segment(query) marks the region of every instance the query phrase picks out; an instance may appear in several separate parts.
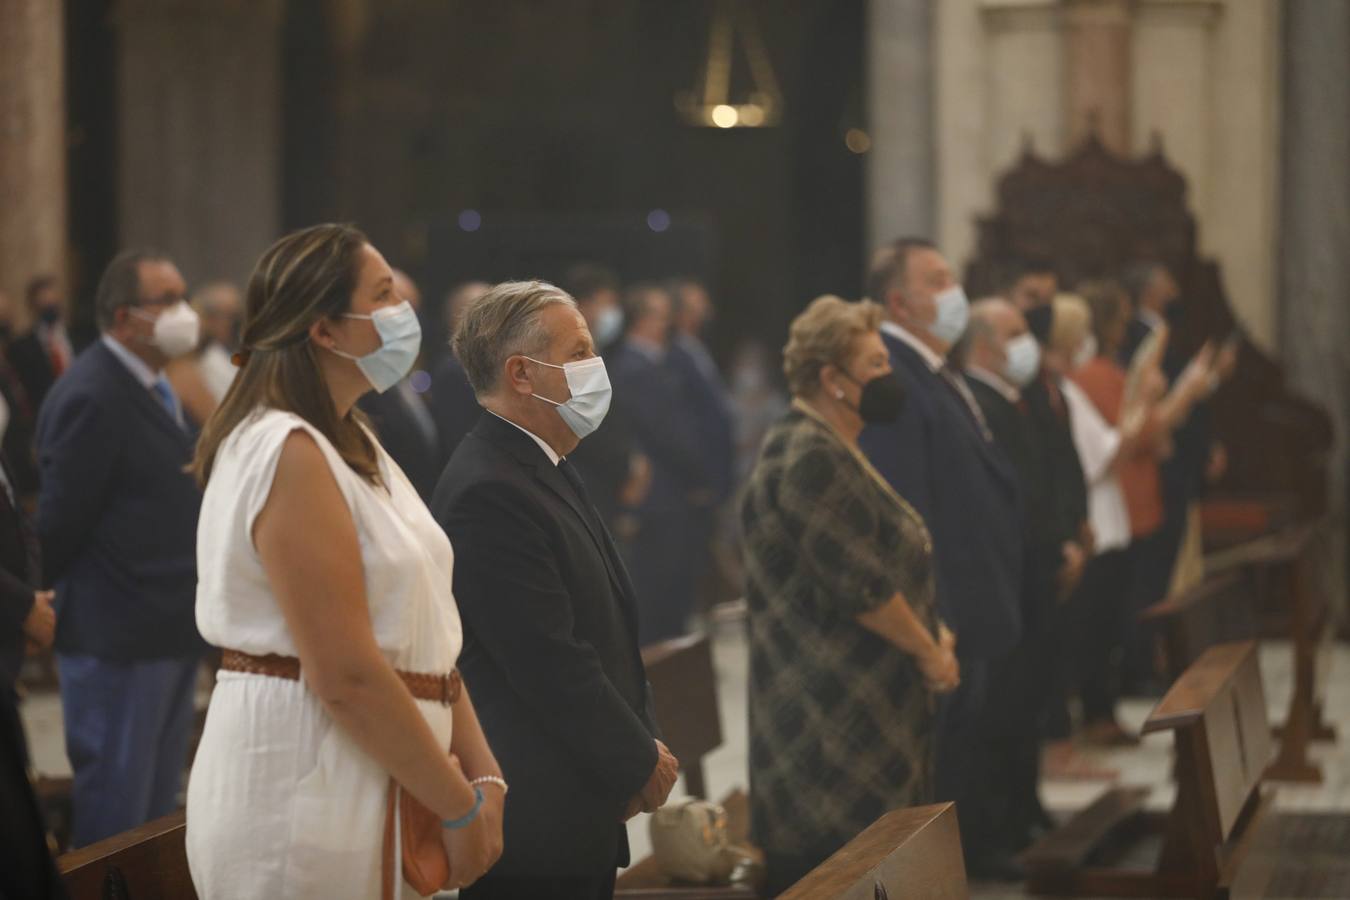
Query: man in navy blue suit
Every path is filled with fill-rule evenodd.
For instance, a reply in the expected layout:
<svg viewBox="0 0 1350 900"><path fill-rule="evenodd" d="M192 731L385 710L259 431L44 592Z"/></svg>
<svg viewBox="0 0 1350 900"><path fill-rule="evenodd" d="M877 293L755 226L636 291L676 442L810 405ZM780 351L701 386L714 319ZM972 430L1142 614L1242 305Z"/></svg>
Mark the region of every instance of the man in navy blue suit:
<svg viewBox="0 0 1350 900"><path fill-rule="evenodd" d="M195 439L162 369L169 359L195 348L200 324L184 299L187 287L174 263L153 251L130 251L117 256L102 274L95 305L102 337L79 356L48 395L38 420L37 443L42 485L37 517L46 577L56 587L56 645L68 754L74 773L74 846L87 845L172 811L176 804L192 720L195 674L204 645L194 624L195 536L201 495L187 471Z"/></svg>
<svg viewBox="0 0 1350 900"><path fill-rule="evenodd" d="M869 295L886 310L882 330L894 370L905 386L906 408L894 425L866 427L859 441L872 463L924 518L934 539L938 607L945 622L955 631L963 682L940 713L936 778L939 800L959 800L970 783L971 756L977 737L988 665L1014 649L1022 630L1019 600L1022 552L1019 493L1013 466L995 442L982 412L963 377L947 363L948 352L964 331L969 315L968 303L945 259L930 242L909 237L884 246L874 257L869 276Z"/></svg>
<svg viewBox="0 0 1350 900"><path fill-rule="evenodd" d="M694 589L695 509L707 508L713 498L706 457L699 444L695 414L670 356L671 301L666 291L652 284L638 284L630 288L625 302L628 324L626 338L607 359L615 384L613 410L633 436L640 451L651 461L651 484L643 502L634 510L638 527L628 546L628 561L641 606L639 620L642 645L683 635L691 612Z"/></svg>

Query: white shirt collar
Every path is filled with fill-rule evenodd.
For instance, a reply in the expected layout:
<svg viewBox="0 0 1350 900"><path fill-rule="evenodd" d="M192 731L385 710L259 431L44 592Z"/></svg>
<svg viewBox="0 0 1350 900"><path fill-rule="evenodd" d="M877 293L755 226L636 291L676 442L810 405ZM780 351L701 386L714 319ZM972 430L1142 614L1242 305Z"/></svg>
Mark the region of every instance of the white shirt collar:
<svg viewBox="0 0 1350 900"><path fill-rule="evenodd" d="M1137 318L1147 326L1151 330L1155 330L1159 327L1165 324L1165 319L1153 310L1143 307L1139 307L1137 314Z"/></svg>
<svg viewBox="0 0 1350 900"><path fill-rule="evenodd" d="M145 388L152 389L160 378L160 373L153 371L145 362L135 355L120 342L107 333L101 335L101 340L104 344Z"/></svg>
<svg viewBox="0 0 1350 900"><path fill-rule="evenodd" d="M510 424L518 429L535 441L544 452L555 467L559 464L561 458L553 448L548 443L538 436L514 422L493 412L488 410L489 413Z"/></svg>
<svg viewBox="0 0 1350 900"><path fill-rule="evenodd" d="M915 350L934 373L941 370L945 362L943 358L936 353L913 334L898 324L890 320L882 320L880 327L882 331L900 340Z"/></svg>
<svg viewBox="0 0 1350 900"><path fill-rule="evenodd" d="M996 374L976 365L968 365L965 371L967 375L976 379L995 390L1007 400L1014 405L1020 402L1021 396L1018 389Z"/></svg>

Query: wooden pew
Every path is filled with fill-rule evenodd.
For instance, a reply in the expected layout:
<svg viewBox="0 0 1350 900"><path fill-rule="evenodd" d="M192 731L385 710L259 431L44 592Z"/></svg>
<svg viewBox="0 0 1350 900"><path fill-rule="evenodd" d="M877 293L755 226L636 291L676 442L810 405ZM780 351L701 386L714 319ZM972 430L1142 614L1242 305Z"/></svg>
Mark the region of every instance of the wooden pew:
<svg viewBox="0 0 1350 900"><path fill-rule="evenodd" d="M105 896L105 883L117 885L121 892L106 895L137 900L197 900L186 860L184 811L174 813L89 846L64 854L57 859L57 865L72 900L102 900Z"/></svg>
<svg viewBox="0 0 1350 900"><path fill-rule="evenodd" d="M1330 612L1324 596L1316 587L1311 572L1317 540L1329 532L1327 519L1319 519L1207 556L1206 572L1245 572L1257 585L1258 598L1283 618L1283 629L1293 644L1295 681L1287 722L1276 730L1281 740L1279 754L1266 776L1274 780L1320 784L1323 778L1321 768L1308 757L1308 744L1314 740L1336 740L1336 731L1325 721L1321 691L1326 681L1326 668L1331 655L1319 652L1327 635Z"/></svg>
<svg viewBox="0 0 1350 900"><path fill-rule="evenodd" d="M668 748L679 759L687 793L707 800L704 758L723 743L710 639L705 635L692 635L644 647L642 654L652 691L656 717ZM741 884L721 886L672 885L662 873L654 856L637 861L617 877L616 898L653 900L744 900L756 896L752 887ZM728 832L732 843L748 849L749 801L744 792L738 790L719 801L727 813Z"/></svg>
<svg viewBox="0 0 1350 900"><path fill-rule="evenodd" d="M1025 855L1032 892L1073 896L1224 897L1250 848L1251 835L1271 804L1271 795L1261 790L1262 777L1275 749L1268 725L1255 641L1211 646L1177 681L1145 722L1144 733L1172 731L1176 750L1177 794L1170 812L1161 816L1142 811L1146 789L1113 789L1035 845ZM1129 867L1122 863L1130 849L1150 835L1161 836L1162 848L1151 868Z"/></svg>
<svg viewBox="0 0 1350 900"><path fill-rule="evenodd" d="M964 900L968 895L955 803L943 804L894 810L883 816L782 895L779 900L908 900Z"/></svg>

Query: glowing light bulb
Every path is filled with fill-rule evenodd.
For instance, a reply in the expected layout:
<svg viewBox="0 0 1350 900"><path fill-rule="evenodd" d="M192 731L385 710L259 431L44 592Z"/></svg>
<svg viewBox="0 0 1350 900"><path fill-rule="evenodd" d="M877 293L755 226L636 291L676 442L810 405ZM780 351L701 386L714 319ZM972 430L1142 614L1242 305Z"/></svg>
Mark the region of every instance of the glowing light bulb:
<svg viewBox="0 0 1350 900"><path fill-rule="evenodd" d="M736 108L730 105L724 104L719 104L714 107L711 113L711 118L714 125L721 128L730 128L735 126L739 120L739 115Z"/></svg>

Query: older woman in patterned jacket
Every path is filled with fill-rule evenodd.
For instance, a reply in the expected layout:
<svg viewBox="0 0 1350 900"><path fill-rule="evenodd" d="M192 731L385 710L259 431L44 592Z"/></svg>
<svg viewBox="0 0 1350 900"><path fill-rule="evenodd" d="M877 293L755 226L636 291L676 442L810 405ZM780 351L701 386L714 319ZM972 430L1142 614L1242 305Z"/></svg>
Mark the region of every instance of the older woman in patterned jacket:
<svg viewBox="0 0 1350 900"><path fill-rule="evenodd" d="M851 303L829 295L815 300L792 324L783 367L794 399L790 412L768 432L742 503L751 639L749 704L752 837L767 855L769 896L788 887L889 809L932 801L933 693L949 692L960 682L953 637L936 615L931 540L923 520L866 461L856 443L865 423L894 421L905 401L879 333L880 307L870 302Z"/></svg>

